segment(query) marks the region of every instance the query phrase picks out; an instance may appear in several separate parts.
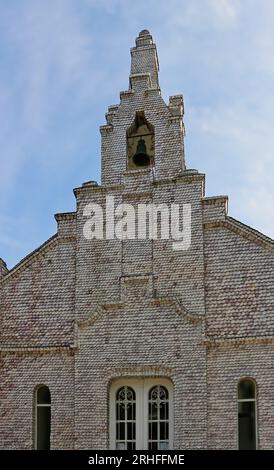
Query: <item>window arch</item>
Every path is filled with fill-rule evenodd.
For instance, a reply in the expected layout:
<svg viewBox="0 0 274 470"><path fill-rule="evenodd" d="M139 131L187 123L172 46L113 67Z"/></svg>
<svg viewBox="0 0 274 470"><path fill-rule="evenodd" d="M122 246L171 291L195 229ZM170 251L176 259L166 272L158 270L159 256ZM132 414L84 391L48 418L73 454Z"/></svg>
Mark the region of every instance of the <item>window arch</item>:
<svg viewBox="0 0 274 470"><path fill-rule="evenodd" d="M40 450L49 450L50 448L51 417L51 398L50 391L48 387L44 385L39 385L35 390L35 449Z"/></svg>
<svg viewBox="0 0 274 470"><path fill-rule="evenodd" d="M257 440L256 397L256 385L255 381L249 378L244 378L239 381L238 386L238 442L240 450L255 450L257 446Z"/></svg>

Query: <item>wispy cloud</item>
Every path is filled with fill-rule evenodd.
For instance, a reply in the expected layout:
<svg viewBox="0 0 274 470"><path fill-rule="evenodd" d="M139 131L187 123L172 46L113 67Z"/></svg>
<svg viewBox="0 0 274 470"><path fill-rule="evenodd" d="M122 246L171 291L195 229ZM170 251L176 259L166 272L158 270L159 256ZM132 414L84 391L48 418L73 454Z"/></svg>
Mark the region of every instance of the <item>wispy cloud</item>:
<svg viewBox="0 0 274 470"><path fill-rule="evenodd" d="M239 17L239 13L241 5L239 0L209 0L208 6L211 8L213 14L215 14L215 19L219 20L223 25L231 25L237 21Z"/></svg>

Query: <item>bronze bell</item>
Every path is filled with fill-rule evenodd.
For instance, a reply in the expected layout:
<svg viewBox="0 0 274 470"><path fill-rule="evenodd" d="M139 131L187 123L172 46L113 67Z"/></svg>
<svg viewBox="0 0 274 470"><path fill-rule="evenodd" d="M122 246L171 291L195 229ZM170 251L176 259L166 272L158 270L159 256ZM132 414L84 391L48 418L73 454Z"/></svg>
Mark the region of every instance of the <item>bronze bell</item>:
<svg viewBox="0 0 274 470"><path fill-rule="evenodd" d="M140 138L137 145L137 149L136 152L133 157L133 161L136 166L145 166L149 165L150 161L150 158L148 154L147 153L146 145L144 139Z"/></svg>

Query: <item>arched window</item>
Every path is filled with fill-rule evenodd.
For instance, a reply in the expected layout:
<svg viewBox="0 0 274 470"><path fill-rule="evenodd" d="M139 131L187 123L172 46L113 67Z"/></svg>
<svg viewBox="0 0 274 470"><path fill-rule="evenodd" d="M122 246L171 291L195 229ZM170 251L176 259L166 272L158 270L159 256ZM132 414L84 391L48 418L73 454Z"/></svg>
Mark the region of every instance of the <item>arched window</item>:
<svg viewBox="0 0 274 470"><path fill-rule="evenodd" d="M168 378L151 378L133 377L115 379L110 388L110 448L124 450L164 450L173 448L173 384Z"/></svg>
<svg viewBox="0 0 274 470"><path fill-rule="evenodd" d="M256 386L254 381L250 379L242 379L238 384L238 432L239 450L255 450L256 448L257 435L256 422Z"/></svg>
<svg viewBox="0 0 274 470"><path fill-rule="evenodd" d="M135 391L130 387L124 386L119 388L116 394L116 449L127 450L134 450L136 447L136 398Z"/></svg>
<svg viewBox="0 0 274 470"><path fill-rule="evenodd" d="M149 397L148 428L148 446L149 450L155 450L160 449L164 450L169 448L169 397L168 390L164 387L160 385L156 385L150 389L149 393Z"/></svg>
<svg viewBox="0 0 274 470"><path fill-rule="evenodd" d="M50 450L50 442L51 420L51 399L49 387L42 385L36 388L35 395L35 449L40 450Z"/></svg>

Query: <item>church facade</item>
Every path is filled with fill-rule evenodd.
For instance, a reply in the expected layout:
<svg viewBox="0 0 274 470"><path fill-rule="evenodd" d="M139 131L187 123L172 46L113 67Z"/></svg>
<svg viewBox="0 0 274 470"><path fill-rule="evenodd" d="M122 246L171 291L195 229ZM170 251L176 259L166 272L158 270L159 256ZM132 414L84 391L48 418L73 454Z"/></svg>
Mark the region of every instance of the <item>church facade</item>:
<svg viewBox="0 0 274 470"><path fill-rule="evenodd" d="M143 30L131 51L131 67L128 90L120 93L120 104L108 107L105 125L100 127L102 142L102 184L91 181L74 190L76 201L76 212L56 214L57 233L10 270L0 261L0 449L274 449L274 241L227 215L227 196L205 197L205 175L185 167L184 152L183 97L177 95L164 102L159 88L157 51L149 31ZM182 249L175 249L172 237L139 236L112 236L117 228L109 225L112 204L126 209L156 205L162 214L156 221L157 229L165 209L174 206L191 209L191 230L183 234L189 244ZM96 220L105 234L101 239L92 235ZM97 208L102 208L102 217L93 218ZM171 227L175 226L182 212L177 212Z"/></svg>

